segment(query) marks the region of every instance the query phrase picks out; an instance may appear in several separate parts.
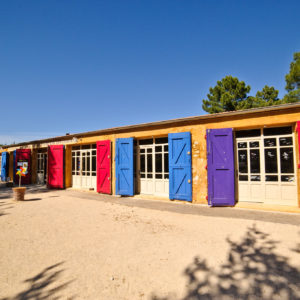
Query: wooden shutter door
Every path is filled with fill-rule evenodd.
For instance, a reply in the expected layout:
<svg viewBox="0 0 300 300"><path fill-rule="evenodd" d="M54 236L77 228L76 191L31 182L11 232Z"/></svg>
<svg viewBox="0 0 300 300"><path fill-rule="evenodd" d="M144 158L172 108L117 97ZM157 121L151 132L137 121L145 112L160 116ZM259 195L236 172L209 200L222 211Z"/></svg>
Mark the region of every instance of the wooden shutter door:
<svg viewBox="0 0 300 300"><path fill-rule="evenodd" d="M116 194L121 195L134 196L134 163L133 158L134 160L133 149L133 138L120 138L116 140Z"/></svg>
<svg viewBox="0 0 300 300"><path fill-rule="evenodd" d="M111 141L109 140L103 140L105 141L101 141L97 142L97 191L98 193L102 193L111 194Z"/></svg>
<svg viewBox="0 0 300 300"><path fill-rule="evenodd" d="M235 190L234 167L234 157L233 136L233 132L231 128L227 128L223 129L207 129L207 142L208 186L208 203L212 206L224 206L228 205L231 206L235 204Z"/></svg>
<svg viewBox="0 0 300 300"><path fill-rule="evenodd" d="M64 188L64 146L62 145L54 145L48 147L48 187L51 188Z"/></svg>
<svg viewBox="0 0 300 300"><path fill-rule="evenodd" d="M184 132L182 133L174 133L168 135L169 151L169 198L181 200L192 201L192 173L191 169L192 165L191 156L191 136L190 132Z"/></svg>

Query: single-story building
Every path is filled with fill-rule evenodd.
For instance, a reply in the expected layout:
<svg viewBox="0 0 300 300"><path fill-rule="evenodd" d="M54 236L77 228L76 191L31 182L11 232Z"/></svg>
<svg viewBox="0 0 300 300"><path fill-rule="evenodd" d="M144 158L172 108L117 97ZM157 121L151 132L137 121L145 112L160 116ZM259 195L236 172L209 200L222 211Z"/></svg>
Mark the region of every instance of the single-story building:
<svg viewBox="0 0 300 300"><path fill-rule="evenodd" d="M131 196L136 195L148 195L152 198L166 198L216 206L232 206L239 202L250 202L300 207L299 196L299 139L300 103L283 105L183 118L157 122L126 126L74 134L4 146L1 150L1 178L3 182L9 178L17 183L16 169L24 163L30 172L22 179L23 184L35 183L46 184L50 188L73 188L93 190L100 193Z"/></svg>

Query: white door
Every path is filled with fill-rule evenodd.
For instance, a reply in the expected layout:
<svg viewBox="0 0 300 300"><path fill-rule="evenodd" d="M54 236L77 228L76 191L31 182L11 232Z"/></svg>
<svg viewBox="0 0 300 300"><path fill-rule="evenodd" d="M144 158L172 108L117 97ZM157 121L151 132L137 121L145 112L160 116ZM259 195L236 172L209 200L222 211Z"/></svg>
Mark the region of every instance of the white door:
<svg viewBox="0 0 300 300"><path fill-rule="evenodd" d="M37 155L37 183L40 184L44 184L46 183L47 169L47 153L45 152L38 152Z"/></svg>
<svg viewBox="0 0 300 300"><path fill-rule="evenodd" d="M169 177L168 154L168 138L157 138L155 139L138 141L137 148L138 148L137 152L138 162L137 166L138 170L137 175L137 183L139 187L139 193L144 194L162 196L169 196Z"/></svg>
<svg viewBox="0 0 300 300"><path fill-rule="evenodd" d="M96 146L95 144L89 145L77 146L72 148L72 186L76 188L85 189L91 189L96 190Z"/></svg>
<svg viewBox="0 0 300 300"><path fill-rule="evenodd" d="M236 132L237 173L238 191L238 197L239 201L256 202L261 202L269 204L291 205L296 206L298 202L297 188L295 146L294 135L292 131L292 127L280 127L276 128L268 128Z"/></svg>

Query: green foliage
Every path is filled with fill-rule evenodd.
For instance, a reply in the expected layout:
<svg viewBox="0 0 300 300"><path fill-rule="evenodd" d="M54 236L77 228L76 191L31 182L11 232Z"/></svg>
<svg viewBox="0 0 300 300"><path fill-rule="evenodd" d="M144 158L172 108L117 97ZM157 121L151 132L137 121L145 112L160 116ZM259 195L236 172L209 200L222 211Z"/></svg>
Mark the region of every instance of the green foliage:
<svg viewBox="0 0 300 300"><path fill-rule="evenodd" d="M238 109L240 102L244 101L247 97L247 93L250 91L251 87L246 85L244 81L239 81L237 77L227 76L220 81L217 81L217 85L213 88L209 89L210 93L207 96L208 100L203 100L202 109L210 113L214 113L226 111L232 111Z"/></svg>
<svg viewBox="0 0 300 300"><path fill-rule="evenodd" d="M255 97L246 95L250 92L251 87L243 81L239 81L237 77L227 76L220 81L217 81L217 86L209 88L209 94L207 94L207 99L203 99L202 104L202 109L211 114L227 111L232 111L276 105L287 103L298 102L300 101L300 52L294 53L294 59L290 66L290 72L286 76L286 89L288 92L283 99L279 99L278 96L279 92L274 87L264 86L264 88L256 93Z"/></svg>
<svg viewBox="0 0 300 300"><path fill-rule="evenodd" d="M294 52L294 60L291 62L290 67L290 72L285 76L286 82L286 89L288 92L284 97L282 101L284 103L288 103L299 102L300 100L300 52L296 52L295 54Z"/></svg>

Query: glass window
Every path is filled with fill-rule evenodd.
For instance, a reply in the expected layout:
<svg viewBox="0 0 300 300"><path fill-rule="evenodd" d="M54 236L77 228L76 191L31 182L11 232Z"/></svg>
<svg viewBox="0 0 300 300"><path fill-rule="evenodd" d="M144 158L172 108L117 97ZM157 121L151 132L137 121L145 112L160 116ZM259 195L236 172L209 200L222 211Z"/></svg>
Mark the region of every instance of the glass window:
<svg viewBox="0 0 300 300"><path fill-rule="evenodd" d="M140 149L140 153L145 153L145 149Z"/></svg>
<svg viewBox="0 0 300 300"><path fill-rule="evenodd" d="M236 133L235 134L237 138L244 137L253 137L260 136L261 134L261 133L260 129L254 129L252 130L248 130L236 131Z"/></svg>
<svg viewBox="0 0 300 300"><path fill-rule="evenodd" d="M148 154L147 157L147 172L152 172L152 154Z"/></svg>
<svg viewBox="0 0 300 300"><path fill-rule="evenodd" d="M281 137L283 138L279 138L279 142L280 146L286 146L293 145L293 141L292 137Z"/></svg>
<svg viewBox="0 0 300 300"><path fill-rule="evenodd" d="M140 176L141 178L145 178L145 173L141 173Z"/></svg>
<svg viewBox="0 0 300 300"><path fill-rule="evenodd" d="M96 150L93 150L92 153L92 155L96 155Z"/></svg>
<svg viewBox="0 0 300 300"><path fill-rule="evenodd" d="M261 179L260 175L251 175L250 177L251 181L260 181Z"/></svg>
<svg viewBox="0 0 300 300"><path fill-rule="evenodd" d="M156 172L155 177L157 179L162 179L162 174L157 174Z"/></svg>
<svg viewBox="0 0 300 300"><path fill-rule="evenodd" d="M81 149L90 149L91 147L91 145L83 145L82 144Z"/></svg>
<svg viewBox="0 0 300 300"><path fill-rule="evenodd" d="M158 172L162 172L162 154L158 153L159 154L155 154L155 171Z"/></svg>
<svg viewBox="0 0 300 300"><path fill-rule="evenodd" d="M292 127L288 126L290 127L282 127L268 128L264 128L263 130L263 134L266 136L277 135L292 134Z"/></svg>
<svg viewBox="0 0 300 300"><path fill-rule="evenodd" d="M140 158L140 168L141 172L145 172L145 155L141 155Z"/></svg>
<svg viewBox="0 0 300 300"><path fill-rule="evenodd" d="M72 150L79 150L80 148L80 146L74 146L73 145Z"/></svg>
<svg viewBox="0 0 300 300"><path fill-rule="evenodd" d="M153 139L146 139L142 140L139 140L139 145L148 145L153 144Z"/></svg>
<svg viewBox="0 0 300 300"><path fill-rule="evenodd" d="M168 143L168 137L164 137L162 138L156 138L155 140L155 144L161 144Z"/></svg>
<svg viewBox="0 0 300 300"><path fill-rule="evenodd" d="M287 148L281 148L280 151L280 157L281 169L281 173L293 173L294 171L294 163L293 148L289 148L291 147Z"/></svg>
<svg viewBox="0 0 300 300"><path fill-rule="evenodd" d="M239 181L248 181L248 175L239 175Z"/></svg>
<svg viewBox="0 0 300 300"><path fill-rule="evenodd" d="M264 146L267 147L275 147L276 145L276 138L267 138L269 139L264 139Z"/></svg>
<svg viewBox="0 0 300 300"><path fill-rule="evenodd" d="M72 171L75 171L75 159L76 158L72 157Z"/></svg>
<svg viewBox="0 0 300 300"><path fill-rule="evenodd" d="M239 171L241 173L248 173L248 165L247 154L247 150L238 150L238 155Z"/></svg>
<svg viewBox="0 0 300 300"><path fill-rule="evenodd" d="M164 172L167 173L169 172L169 164L168 157L168 153L164 153Z"/></svg>
<svg viewBox="0 0 300 300"><path fill-rule="evenodd" d="M169 174L165 174L164 177L164 179L169 179Z"/></svg>
<svg viewBox="0 0 300 300"><path fill-rule="evenodd" d="M265 172L268 173L276 173L278 172L277 159L277 150L276 148L272 148L270 149L265 149Z"/></svg>
<svg viewBox="0 0 300 300"><path fill-rule="evenodd" d="M266 175L266 181L277 182L278 180L278 176L272 175Z"/></svg>
<svg viewBox="0 0 300 300"><path fill-rule="evenodd" d="M247 148L247 143L245 142L242 142L238 143L238 148Z"/></svg>
<svg viewBox="0 0 300 300"><path fill-rule="evenodd" d="M259 146L259 141L255 141L248 143L250 144L250 148L258 148Z"/></svg>
<svg viewBox="0 0 300 300"><path fill-rule="evenodd" d="M162 150L162 146L156 146L155 148L155 152L161 152Z"/></svg>
<svg viewBox="0 0 300 300"><path fill-rule="evenodd" d="M91 163L90 158L88 155L87 160L87 171L90 171L90 161Z"/></svg>
<svg viewBox="0 0 300 300"><path fill-rule="evenodd" d="M96 171L96 156L93 156L92 159L92 171Z"/></svg>
<svg viewBox="0 0 300 300"><path fill-rule="evenodd" d="M164 147L164 151L167 152L168 152L168 145L165 145Z"/></svg>
<svg viewBox="0 0 300 300"><path fill-rule="evenodd" d="M92 149L96 149L96 144L92 144L91 147Z"/></svg>
<svg viewBox="0 0 300 300"><path fill-rule="evenodd" d="M152 173L148 173L147 176L147 178L153 178Z"/></svg>
<svg viewBox="0 0 300 300"><path fill-rule="evenodd" d="M295 177L292 175L282 175L281 177L281 181L284 182L294 182L295 181Z"/></svg>
<svg viewBox="0 0 300 300"><path fill-rule="evenodd" d="M250 152L250 172L253 173L260 173L260 154L259 149L251 149Z"/></svg>

